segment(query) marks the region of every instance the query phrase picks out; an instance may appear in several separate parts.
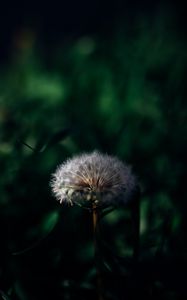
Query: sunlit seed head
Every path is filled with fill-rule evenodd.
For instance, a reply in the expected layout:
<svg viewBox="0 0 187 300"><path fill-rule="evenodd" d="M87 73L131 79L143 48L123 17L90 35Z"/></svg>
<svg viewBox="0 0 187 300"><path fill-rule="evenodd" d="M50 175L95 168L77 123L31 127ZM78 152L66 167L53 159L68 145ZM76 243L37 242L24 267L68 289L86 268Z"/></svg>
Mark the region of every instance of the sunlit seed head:
<svg viewBox="0 0 187 300"><path fill-rule="evenodd" d="M75 203L82 203L82 201L86 203L93 203L96 205L116 204L129 202L137 186L137 182L135 176L133 175L130 167L123 163L115 157L99 153L97 150L89 154L88 153L76 156L71 159L69 159L64 163L60 165L52 176L51 185L53 194L60 203L66 203L72 205Z"/></svg>

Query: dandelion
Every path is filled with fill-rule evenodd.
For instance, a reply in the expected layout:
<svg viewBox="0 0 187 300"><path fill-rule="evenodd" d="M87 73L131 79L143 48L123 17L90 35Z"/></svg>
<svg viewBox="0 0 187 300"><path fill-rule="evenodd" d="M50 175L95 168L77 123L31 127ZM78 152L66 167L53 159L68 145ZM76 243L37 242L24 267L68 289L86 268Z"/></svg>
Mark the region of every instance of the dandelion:
<svg viewBox="0 0 187 300"><path fill-rule="evenodd" d="M97 281L98 299L103 300L103 295L102 274L99 267L99 258L97 262L98 249L97 238L98 231L96 231L97 227L100 208L111 206L115 206L119 204L127 203L136 193L138 185L136 178L132 173L131 167L122 162L115 157L99 153L97 150L92 153L86 153L67 160L66 162L60 165L52 176L51 185L53 193L58 201L62 204L71 204L69 205L77 204L82 206L91 208L92 215L93 233L97 274ZM136 243L135 248L138 249L138 243ZM140 228L137 226L138 232Z"/></svg>
<svg viewBox="0 0 187 300"><path fill-rule="evenodd" d="M75 203L85 205L89 204L97 206L114 205L128 202L136 189L137 183L135 176L132 173L131 168L119 160L115 157L99 153L97 150L92 153L88 153L76 156L73 158L60 165L52 176L51 185L53 193L58 201L62 204L66 203L72 205Z"/></svg>

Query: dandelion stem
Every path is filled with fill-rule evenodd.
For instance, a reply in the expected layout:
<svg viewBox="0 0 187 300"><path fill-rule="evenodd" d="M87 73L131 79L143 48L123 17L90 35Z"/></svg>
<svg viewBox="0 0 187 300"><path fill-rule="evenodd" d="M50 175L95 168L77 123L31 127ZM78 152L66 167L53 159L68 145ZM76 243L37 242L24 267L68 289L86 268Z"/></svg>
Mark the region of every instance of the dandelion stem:
<svg viewBox="0 0 187 300"><path fill-rule="evenodd" d="M97 280L97 284L98 300L104 300L102 294L102 281L99 266L98 253L97 240L96 233L98 218L98 212L97 208L95 204L93 204L92 214L93 222L93 236L94 242L95 258L96 264Z"/></svg>

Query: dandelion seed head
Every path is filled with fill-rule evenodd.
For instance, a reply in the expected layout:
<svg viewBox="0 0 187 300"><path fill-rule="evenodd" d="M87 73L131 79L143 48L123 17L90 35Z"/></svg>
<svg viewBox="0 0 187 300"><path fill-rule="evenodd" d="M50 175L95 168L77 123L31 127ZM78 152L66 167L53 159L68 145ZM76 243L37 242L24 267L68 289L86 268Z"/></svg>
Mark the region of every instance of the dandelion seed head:
<svg viewBox="0 0 187 300"><path fill-rule="evenodd" d="M110 205L128 202L133 194L137 187L137 182L136 178L132 173L131 167L122 162L115 157L103 154L97 151L93 151L95 152L82 154L74 157L61 164L57 169L52 176L52 179L50 183L53 194L60 203L66 203L72 205L75 203L89 203L97 205Z"/></svg>

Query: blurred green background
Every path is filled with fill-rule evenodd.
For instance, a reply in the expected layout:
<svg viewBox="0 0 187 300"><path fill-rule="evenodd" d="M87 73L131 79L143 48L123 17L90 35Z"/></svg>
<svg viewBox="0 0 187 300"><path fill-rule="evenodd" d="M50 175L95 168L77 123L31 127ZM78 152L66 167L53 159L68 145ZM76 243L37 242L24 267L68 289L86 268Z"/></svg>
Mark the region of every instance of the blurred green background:
<svg viewBox="0 0 187 300"><path fill-rule="evenodd" d="M49 183L52 174L59 163L76 154L97 149L105 153L112 154L132 165L141 185L140 226L140 264L132 265L132 217L128 206L110 213L101 220L100 243L105 299L136 299L141 296L145 299L184 299L187 295L186 289L187 247L186 235L187 225L186 180L187 126L186 88L187 65L187 45L184 9L180 4L164 2L123 2L117 1L113 4L83 1L78 3L63 3L58 7L56 3L18 8L5 6L1 13L0 86L0 163L1 167L0 188L0 231L1 235L0 258L0 297L5 300L67 299L96 299L94 256L92 239L91 216L89 212L78 207L61 207L51 194Z"/></svg>

